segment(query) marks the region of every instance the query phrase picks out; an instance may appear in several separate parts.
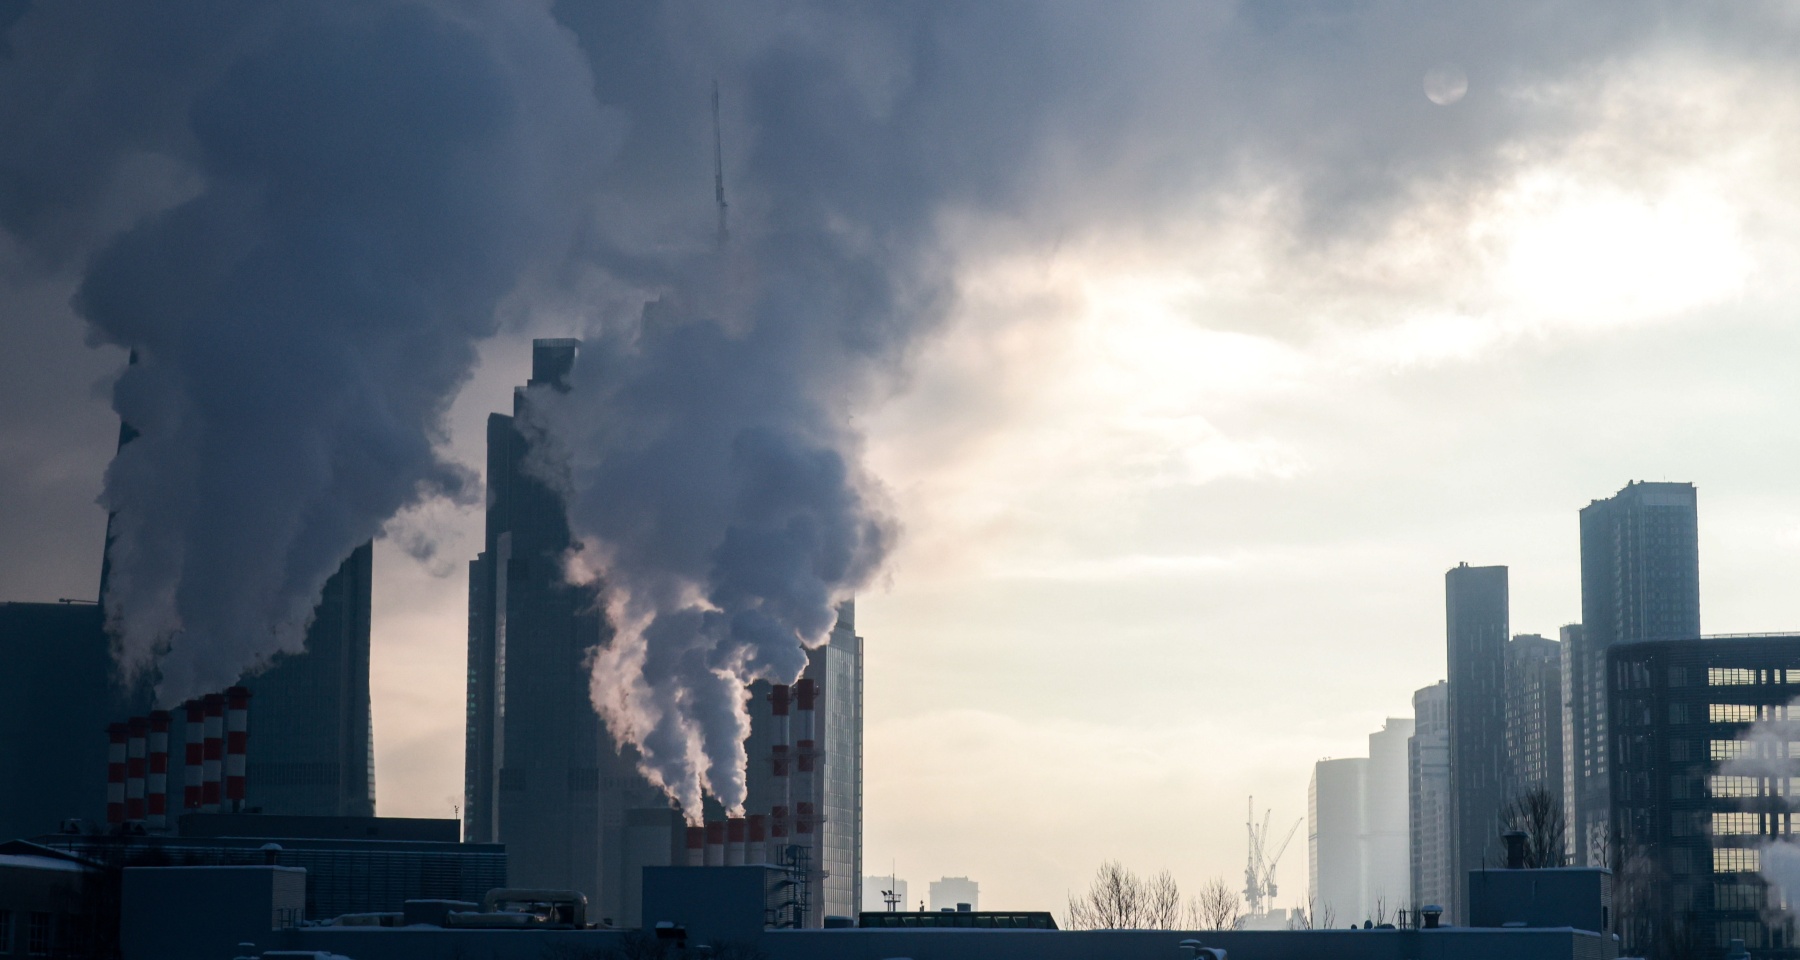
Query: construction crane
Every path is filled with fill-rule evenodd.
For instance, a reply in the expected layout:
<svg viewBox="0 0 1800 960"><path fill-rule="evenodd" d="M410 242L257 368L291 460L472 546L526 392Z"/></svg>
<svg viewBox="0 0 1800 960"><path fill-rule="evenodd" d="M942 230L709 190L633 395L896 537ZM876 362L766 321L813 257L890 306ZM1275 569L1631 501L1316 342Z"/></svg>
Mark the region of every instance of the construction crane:
<svg viewBox="0 0 1800 960"><path fill-rule="evenodd" d="M1276 867L1302 821L1297 819L1272 854L1268 854L1269 821L1273 810L1266 811L1260 826L1254 818L1254 798L1250 797L1248 807L1247 827L1249 843L1245 896L1251 917L1266 915L1278 892L1274 877Z"/></svg>

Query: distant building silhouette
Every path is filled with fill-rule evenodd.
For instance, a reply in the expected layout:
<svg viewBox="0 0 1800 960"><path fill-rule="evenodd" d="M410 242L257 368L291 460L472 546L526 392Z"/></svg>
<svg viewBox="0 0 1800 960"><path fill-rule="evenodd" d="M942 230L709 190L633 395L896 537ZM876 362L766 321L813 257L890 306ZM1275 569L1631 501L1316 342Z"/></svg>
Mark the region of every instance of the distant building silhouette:
<svg viewBox="0 0 1800 960"><path fill-rule="evenodd" d="M1308 822L1309 895L1317 924L1327 915L1340 922L1360 922L1382 913L1386 921L1407 903L1410 887L1408 844L1408 741L1414 730L1413 720L1388 717L1383 729L1369 736L1369 757L1318 760L1309 789Z"/></svg>
<svg viewBox="0 0 1800 960"><path fill-rule="evenodd" d="M1506 752L1509 764L1506 797L1509 802L1536 790L1546 791L1561 809L1563 790L1563 736L1562 651L1560 642L1535 634L1516 635L1507 645L1505 671Z"/></svg>
<svg viewBox="0 0 1800 960"><path fill-rule="evenodd" d="M972 910L979 910L979 884L966 877L945 877L929 884L929 909L934 911L957 910L958 904L967 903Z"/></svg>
<svg viewBox="0 0 1800 960"><path fill-rule="evenodd" d="M1414 692L1414 732L1408 743L1410 902L1414 910L1428 905L1447 906L1452 900L1454 887L1451 858L1451 824L1447 682L1443 681Z"/></svg>
<svg viewBox="0 0 1800 960"><path fill-rule="evenodd" d="M1444 904L1453 923L1467 922L1466 887L1460 880L1469 870L1505 862L1498 842L1500 813L1504 803L1508 767L1506 754L1505 663L1509 628L1507 567L1472 567L1464 563L1446 573L1449 750L1448 755L1451 784L1451 901Z"/></svg>
<svg viewBox="0 0 1800 960"><path fill-rule="evenodd" d="M1609 779L1607 765L1606 651L1614 644L1647 640L1692 638L1701 635L1697 538L1697 491L1691 483L1633 482L1609 499L1594 501L1581 510L1582 628L1570 634L1568 718L1569 776L1566 785L1571 854L1578 865L1608 866Z"/></svg>

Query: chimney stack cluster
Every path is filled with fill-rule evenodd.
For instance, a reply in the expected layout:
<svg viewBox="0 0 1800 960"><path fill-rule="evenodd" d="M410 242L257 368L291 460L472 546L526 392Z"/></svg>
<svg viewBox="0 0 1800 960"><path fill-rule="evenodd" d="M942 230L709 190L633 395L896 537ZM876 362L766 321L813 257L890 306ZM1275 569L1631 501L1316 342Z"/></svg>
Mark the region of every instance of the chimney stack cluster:
<svg viewBox="0 0 1800 960"><path fill-rule="evenodd" d="M774 685L768 697L771 706L769 812L721 820L709 820L703 826L687 828L687 863L692 866L729 866L766 864L784 860L788 846L813 846L820 818L815 797L817 764L822 755L815 743L817 683L805 678L792 685Z"/></svg>
<svg viewBox="0 0 1800 960"><path fill-rule="evenodd" d="M184 733L181 760L181 812L241 812L246 795L249 689L236 685L225 692L187 701L183 706ZM137 824L147 831L166 831L172 826L169 799L171 767L170 738L173 718L168 711L159 710L108 726L107 822L111 825Z"/></svg>

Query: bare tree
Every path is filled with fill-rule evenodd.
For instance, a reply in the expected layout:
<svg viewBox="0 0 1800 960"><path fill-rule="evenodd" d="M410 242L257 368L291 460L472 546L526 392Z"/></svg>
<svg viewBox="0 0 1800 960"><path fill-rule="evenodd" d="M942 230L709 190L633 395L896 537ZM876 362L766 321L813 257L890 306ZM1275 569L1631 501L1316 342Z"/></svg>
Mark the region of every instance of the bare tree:
<svg viewBox="0 0 1800 960"><path fill-rule="evenodd" d="M1389 910L1385 895L1377 895L1372 905L1372 915L1369 919L1374 927L1379 927L1389 922Z"/></svg>
<svg viewBox="0 0 1800 960"><path fill-rule="evenodd" d="M1547 789L1539 785L1509 802L1502 811L1500 820L1503 831L1519 831L1525 834L1525 867L1530 868L1562 867L1565 862L1565 826L1562 803Z"/></svg>
<svg viewBox="0 0 1800 960"><path fill-rule="evenodd" d="M1145 915L1144 928L1170 930L1179 928L1182 922L1183 904L1178 885L1170 872L1165 868L1145 883Z"/></svg>
<svg viewBox="0 0 1800 960"><path fill-rule="evenodd" d="M1181 921L1181 898L1176 880L1165 870L1146 881L1116 861L1107 861L1099 867L1088 891L1079 897L1071 896L1068 902L1067 926L1072 929L1175 929Z"/></svg>
<svg viewBox="0 0 1800 960"><path fill-rule="evenodd" d="M1316 908L1314 899L1309 896L1304 907L1296 906L1289 916L1288 927L1293 930L1322 929L1332 929L1336 922L1334 909L1328 904L1321 910Z"/></svg>
<svg viewBox="0 0 1800 960"><path fill-rule="evenodd" d="M1206 930L1225 930L1236 929L1241 921L1240 901L1238 892L1221 877L1214 877L1205 884L1189 906L1191 922L1195 928Z"/></svg>

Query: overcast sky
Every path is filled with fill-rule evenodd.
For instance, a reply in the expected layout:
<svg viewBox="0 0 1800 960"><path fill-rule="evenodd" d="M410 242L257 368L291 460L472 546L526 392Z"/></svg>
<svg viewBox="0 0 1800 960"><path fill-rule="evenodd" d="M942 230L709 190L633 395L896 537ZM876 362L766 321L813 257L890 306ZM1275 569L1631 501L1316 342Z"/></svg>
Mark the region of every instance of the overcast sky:
<svg viewBox="0 0 1800 960"><path fill-rule="evenodd" d="M904 535L857 615L867 646L865 860L870 874L894 867L916 895L942 874L978 879L987 907L1056 908L1108 857L1195 885L1215 875L1241 883L1247 794L1284 824L1302 816L1313 760L1366 754L1366 736L1444 674L1442 573L1460 561L1510 566L1513 631L1547 634L1580 617L1576 510L1634 480L1692 481L1699 487L1702 620L1707 633L1800 629L1800 438L1791 424L1800 400L1800 85L1800 13L1777 2L1682 11L1653 4L1294 2L1265 4L1046 4L968 37L994 46L984 71L964 72L972 114L937 126L969 138L1032 103L1031 131L1002 158L946 143L937 177L958 181L917 211L952 295L873 383L844 401ZM0 239L0 598L33 600L94 595L105 515L94 505L118 430L107 394L124 352L87 346L85 324L68 306L80 267L45 268L8 232ZM379 812L445 817L460 790L467 561L480 547L480 512L437 500L391 527L435 543L433 558L377 543L373 663ZM528 375L529 338L588 330L566 298L554 309L519 309L481 355L445 420L444 455L480 470L484 420ZM777 3L786 28L842 58L878 100L921 75L882 18ZM1280 869L1284 907L1305 894L1304 826ZM693 196L672 207L707 210L711 156L699 155ZM1439 84L1426 96L1431 72L1467 77L1465 94Z"/></svg>

